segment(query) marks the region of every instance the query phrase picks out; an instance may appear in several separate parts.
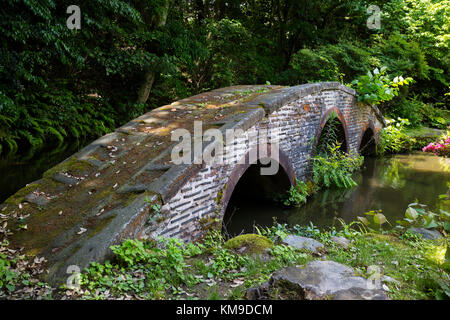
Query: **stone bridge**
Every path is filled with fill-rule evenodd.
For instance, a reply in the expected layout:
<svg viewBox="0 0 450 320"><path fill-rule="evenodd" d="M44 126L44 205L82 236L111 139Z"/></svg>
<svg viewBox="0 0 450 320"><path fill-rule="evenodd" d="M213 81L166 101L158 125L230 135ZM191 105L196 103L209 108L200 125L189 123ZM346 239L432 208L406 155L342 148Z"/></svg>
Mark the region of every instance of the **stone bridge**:
<svg viewBox="0 0 450 320"><path fill-rule="evenodd" d="M205 231L221 222L234 189L241 176L258 160L262 162L272 158L292 184L296 178L306 180L311 173L311 159L322 130L331 114L337 115L343 127L343 144L349 153L358 152L362 141L376 140L385 120L376 107L358 104L355 98L355 91L338 83L315 83L292 87L270 86L238 86L219 89L204 93L152 110L93 142L58 165L44 173L41 179L26 186L0 205L0 218L8 220L10 247L23 249L25 253L46 257L49 273L45 279L54 282L66 281L68 265L77 265L82 269L94 261L100 261L110 257L110 246L129 238L176 237L189 241L200 237ZM203 132L222 133L224 137L230 129L237 135L231 140L212 139L206 142L200 133L200 152L205 151L212 146L221 146L226 161L206 162L184 151L181 155L195 162L175 164L172 155L174 148L180 145L180 140L173 141L172 135L182 128L188 133L195 133L200 122ZM195 136L187 145L194 145L199 138Z"/></svg>

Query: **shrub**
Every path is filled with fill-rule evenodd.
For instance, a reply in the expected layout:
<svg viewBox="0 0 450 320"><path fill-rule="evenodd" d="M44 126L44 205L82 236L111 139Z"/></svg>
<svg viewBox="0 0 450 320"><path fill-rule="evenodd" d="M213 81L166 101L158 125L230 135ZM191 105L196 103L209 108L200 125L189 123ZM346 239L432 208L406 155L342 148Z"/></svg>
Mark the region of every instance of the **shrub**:
<svg viewBox="0 0 450 320"><path fill-rule="evenodd" d="M329 146L329 153L319 155L313 158L313 182L319 186L329 187L333 185L338 187L349 188L355 186L356 182L352 178L352 174L362 165L364 157L357 155L348 155L340 150L340 144L334 143Z"/></svg>
<svg viewBox="0 0 450 320"><path fill-rule="evenodd" d="M422 148L423 153L424 152L431 152L439 156L449 157L450 155L450 131L447 131L437 142L433 142Z"/></svg>
<svg viewBox="0 0 450 320"><path fill-rule="evenodd" d="M422 104L419 111L423 119L422 124L426 126L444 129L450 124L450 116L447 110L440 109L430 104Z"/></svg>
<svg viewBox="0 0 450 320"><path fill-rule="evenodd" d="M412 78L403 78L402 76L398 76L391 80L387 74L386 76L386 67L382 67L381 69L375 68L372 73L370 71L366 74L353 81L352 84L358 92L358 101L368 104L379 104L383 102L391 100L398 95L399 89L402 86L410 84L413 80Z"/></svg>
<svg viewBox="0 0 450 320"><path fill-rule="evenodd" d="M389 153L398 153L405 152L411 150L415 143L415 139L408 136L405 131L408 124L409 126L409 120L407 119L397 118L397 120L391 119L386 120L388 126L380 130L380 135L379 142L377 150L379 154L383 155Z"/></svg>
<svg viewBox="0 0 450 320"><path fill-rule="evenodd" d="M415 127L421 125L422 121L425 116L422 111L426 104L419 100L417 96L410 98L406 98L402 97L398 102L392 104L387 111L388 115L394 118L405 118L409 120L411 126Z"/></svg>
<svg viewBox="0 0 450 320"><path fill-rule="evenodd" d="M304 83L310 81L350 81L360 74L366 73L369 68L371 60L370 52L364 48L361 44L347 41L343 41L337 44L328 44L320 46L314 49L305 48L300 50L292 56L290 63L293 69L299 73L299 83Z"/></svg>

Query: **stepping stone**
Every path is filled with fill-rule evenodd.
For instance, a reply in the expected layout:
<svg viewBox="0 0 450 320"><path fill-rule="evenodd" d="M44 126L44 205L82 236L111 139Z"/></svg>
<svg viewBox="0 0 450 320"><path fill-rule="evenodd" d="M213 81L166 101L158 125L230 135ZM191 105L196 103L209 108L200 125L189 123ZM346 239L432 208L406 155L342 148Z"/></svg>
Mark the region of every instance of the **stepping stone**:
<svg viewBox="0 0 450 320"><path fill-rule="evenodd" d="M323 248L325 248L323 244L311 238L304 237L293 235L288 235L281 241L285 244L292 247L299 249L305 249L313 252L317 252L318 249Z"/></svg>

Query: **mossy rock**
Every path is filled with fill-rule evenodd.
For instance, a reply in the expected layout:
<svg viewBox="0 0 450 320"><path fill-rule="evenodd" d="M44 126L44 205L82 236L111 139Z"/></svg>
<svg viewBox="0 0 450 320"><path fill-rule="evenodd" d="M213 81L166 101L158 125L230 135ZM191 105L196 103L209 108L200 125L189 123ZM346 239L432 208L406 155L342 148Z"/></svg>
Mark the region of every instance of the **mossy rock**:
<svg viewBox="0 0 450 320"><path fill-rule="evenodd" d="M244 234L233 238L227 241L224 245L225 248L235 250L247 254L258 254L263 253L267 249L272 248L274 244L271 240L266 237L260 235L254 234Z"/></svg>

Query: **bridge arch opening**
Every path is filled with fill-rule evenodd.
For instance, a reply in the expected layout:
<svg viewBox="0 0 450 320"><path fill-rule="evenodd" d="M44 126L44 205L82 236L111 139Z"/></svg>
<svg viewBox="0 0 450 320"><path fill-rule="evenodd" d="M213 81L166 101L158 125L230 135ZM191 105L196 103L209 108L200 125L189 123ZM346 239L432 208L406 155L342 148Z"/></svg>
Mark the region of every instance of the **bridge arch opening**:
<svg viewBox="0 0 450 320"><path fill-rule="evenodd" d="M376 155L376 143L374 130L370 127L368 127L364 132L364 133L361 139L359 150L360 154L364 156L372 156Z"/></svg>
<svg viewBox="0 0 450 320"><path fill-rule="evenodd" d="M269 208L273 208L274 201L273 196L277 193L281 194L290 188L295 182L295 173L291 162L285 152L280 148L276 148L278 155L272 155L272 147L270 143L265 145L266 149L265 155L259 154L263 147L262 145L250 151L243 157L243 161L236 165L230 174L222 195L221 207L222 209L222 230L227 236L236 235L242 232L253 232L254 223L257 219L259 225L264 225L271 226L273 223L272 219L273 213ZM261 169L265 167L270 167L272 164L278 164L276 173L272 175L261 175ZM250 159L256 150L257 154L256 161ZM271 202L272 206L264 205ZM271 162L266 161L270 158Z"/></svg>
<svg viewBox="0 0 450 320"><path fill-rule="evenodd" d="M285 194L289 189L292 183L288 174L285 170L282 165L279 165L279 171L274 175L261 175L261 168L271 166L263 164L259 160L255 163L250 165L238 180L233 189L225 210L222 222L222 231L226 236L231 237L244 233L249 233L254 232L254 226L271 226L273 223L273 208L276 202L274 199L279 194Z"/></svg>
<svg viewBox="0 0 450 320"><path fill-rule="evenodd" d="M348 136L344 117L340 110L336 108L332 108L327 111L321 122L319 131L317 137L316 149L316 153L320 154L324 154L328 153L328 146L336 142L340 144L340 151L348 153L349 151Z"/></svg>

